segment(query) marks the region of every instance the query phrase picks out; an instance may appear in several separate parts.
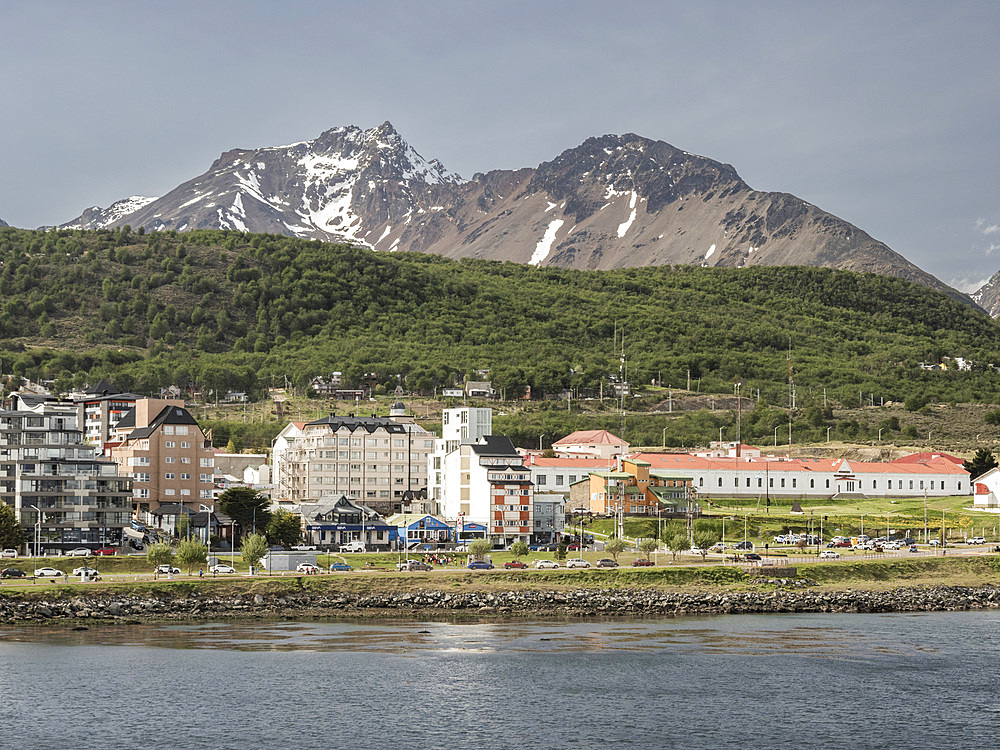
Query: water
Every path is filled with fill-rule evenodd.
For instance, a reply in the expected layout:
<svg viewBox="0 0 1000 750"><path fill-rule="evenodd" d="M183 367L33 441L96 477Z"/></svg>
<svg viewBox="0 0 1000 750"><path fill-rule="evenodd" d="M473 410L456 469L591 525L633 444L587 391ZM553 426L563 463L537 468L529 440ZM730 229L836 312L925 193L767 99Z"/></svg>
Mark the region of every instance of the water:
<svg viewBox="0 0 1000 750"><path fill-rule="evenodd" d="M998 670L1000 612L964 612L879 615L760 615L656 620L511 623L287 622L94 627L85 632L41 629L0 629L0 748L290 748L627 748L996 747L1000 744L1000 680Z"/></svg>

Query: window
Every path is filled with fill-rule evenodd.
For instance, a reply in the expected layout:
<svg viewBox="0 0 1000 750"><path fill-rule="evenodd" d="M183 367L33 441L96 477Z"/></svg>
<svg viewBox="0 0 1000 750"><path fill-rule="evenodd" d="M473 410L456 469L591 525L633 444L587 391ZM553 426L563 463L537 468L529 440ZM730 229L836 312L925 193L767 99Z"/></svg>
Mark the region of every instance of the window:
<svg viewBox="0 0 1000 750"><path fill-rule="evenodd" d="M174 448L177 446L176 445L175 441L165 441L165 447L168 448Z"/></svg>
<svg viewBox="0 0 1000 750"><path fill-rule="evenodd" d="M201 458L198 464L202 467L214 467L214 458Z"/></svg>
<svg viewBox="0 0 1000 750"><path fill-rule="evenodd" d="M199 475L199 481L203 483L212 482L212 475L203 473Z"/></svg>
<svg viewBox="0 0 1000 750"><path fill-rule="evenodd" d="M190 480L192 476L188 473L181 473L180 478L182 480Z"/></svg>
<svg viewBox="0 0 1000 750"><path fill-rule="evenodd" d="M182 456L179 461L183 464L189 464L192 462L191 461L190 457L186 456Z"/></svg>
<svg viewBox="0 0 1000 750"><path fill-rule="evenodd" d="M166 480L174 480L175 478L175 474L171 472L169 472L164 475Z"/></svg>
<svg viewBox="0 0 1000 750"><path fill-rule="evenodd" d="M830 480L828 479L826 480L825 481L825 488L829 489L830 487Z"/></svg>
<svg viewBox="0 0 1000 750"><path fill-rule="evenodd" d="M575 475L569 475L569 484L574 484L577 480L577 476Z"/></svg>
<svg viewBox="0 0 1000 750"><path fill-rule="evenodd" d="M704 486L704 477L699 477L699 486L702 487Z"/></svg>
<svg viewBox="0 0 1000 750"><path fill-rule="evenodd" d="M212 496L212 490L199 490L199 497L203 499L210 499Z"/></svg>
<svg viewBox="0 0 1000 750"><path fill-rule="evenodd" d="M165 489L164 491L164 495L168 496L172 496L176 494L174 489Z"/></svg>
<svg viewBox="0 0 1000 750"><path fill-rule="evenodd" d="M164 463L169 464L175 463L175 457L171 456L167 456L165 457L164 458Z"/></svg>
<svg viewBox="0 0 1000 750"><path fill-rule="evenodd" d="M188 441L181 441L180 445L182 449L190 448L192 444Z"/></svg>
<svg viewBox="0 0 1000 750"><path fill-rule="evenodd" d="M542 486L546 484L547 479L545 475L539 475L537 478L538 482L537 482L539 486Z"/></svg>
<svg viewBox="0 0 1000 750"><path fill-rule="evenodd" d="M188 426L184 425L175 426L175 433L173 434L180 435L185 435L189 434L189 430Z"/></svg>
<svg viewBox="0 0 1000 750"><path fill-rule="evenodd" d="M746 480L746 486L748 489L751 485L750 484L750 477L747 477Z"/></svg>
<svg viewBox="0 0 1000 750"><path fill-rule="evenodd" d="M769 488L773 488L774 486L774 478L769 478Z"/></svg>
<svg viewBox="0 0 1000 750"><path fill-rule="evenodd" d="M189 489L181 489L180 491L180 495L185 496L189 496L191 493Z"/></svg>
<svg viewBox="0 0 1000 750"><path fill-rule="evenodd" d="M935 489L935 484L934 480L931 480L930 483L930 489L933 490Z"/></svg>
<svg viewBox="0 0 1000 750"><path fill-rule="evenodd" d="M814 488L815 484L814 479L810 479L810 489Z"/></svg>
<svg viewBox="0 0 1000 750"><path fill-rule="evenodd" d="M720 487L720 489L723 485L723 480L721 476L718 479L718 487Z"/></svg>
<svg viewBox="0 0 1000 750"><path fill-rule="evenodd" d="M781 487L784 488L785 486L785 478L781 478L780 483Z"/></svg>
<svg viewBox="0 0 1000 750"><path fill-rule="evenodd" d="M555 478L555 485L563 485L564 483L564 476L562 475L556 475Z"/></svg>
<svg viewBox="0 0 1000 750"><path fill-rule="evenodd" d="M797 483L797 479L796 478L792 478L791 483L792 481L791 486L793 488L795 488Z"/></svg>

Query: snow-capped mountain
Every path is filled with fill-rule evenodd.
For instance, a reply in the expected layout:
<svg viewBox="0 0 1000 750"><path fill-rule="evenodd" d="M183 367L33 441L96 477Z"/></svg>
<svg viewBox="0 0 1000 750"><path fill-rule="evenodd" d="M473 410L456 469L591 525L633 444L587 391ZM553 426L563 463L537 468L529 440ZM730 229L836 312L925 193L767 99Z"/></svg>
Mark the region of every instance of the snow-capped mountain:
<svg viewBox="0 0 1000 750"><path fill-rule="evenodd" d="M994 318L1000 317L1000 271L998 271L980 288L969 297L990 314Z"/></svg>
<svg viewBox="0 0 1000 750"><path fill-rule="evenodd" d="M0 219L0 227L9 227L9 223L8 225L4 220Z"/></svg>
<svg viewBox="0 0 1000 750"><path fill-rule="evenodd" d="M64 226L85 226L99 216L103 226L144 226L149 230L210 228L279 234L363 244L376 250L428 252L453 257L473 257L590 269L679 264L739 267L758 265L812 265L900 276L955 295L959 294L851 224L789 194L757 192L749 187L732 167L634 134L596 136L533 169L491 171L466 181L447 171L437 160L425 161L387 122L377 128L337 127L312 140L276 147L227 151L204 173L155 200L134 198L136 208L112 218L110 211L124 208L122 201L103 212L96 208Z"/></svg>
<svg viewBox="0 0 1000 750"><path fill-rule="evenodd" d="M131 197L117 201L105 209L95 206L86 209L78 218L67 224L60 225L59 229L101 229L113 226L117 226L121 223L129 223L121 220L125 217L129 216L157 199L143 196L131 196Z"/></svg>

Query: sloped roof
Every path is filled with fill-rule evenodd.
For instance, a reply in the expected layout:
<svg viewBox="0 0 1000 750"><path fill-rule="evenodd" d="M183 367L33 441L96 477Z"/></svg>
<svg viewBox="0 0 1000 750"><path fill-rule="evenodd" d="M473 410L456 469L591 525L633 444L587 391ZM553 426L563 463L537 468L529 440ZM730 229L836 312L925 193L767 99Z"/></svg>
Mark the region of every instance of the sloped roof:
<svg viewBox="0 0 1000 750"><path fill-rule="evenodd" d="M509 437L489 435L480 437L478 442L470 446L473 451L476 455L490 457L511 457L516 458L520 463L520 457Z"/></svg>
<svg viewBox="0 0 1000 750"><path fill-rule="evenodd" d="M689 472L695 470L708 471L717 470L779 473L804 471L834 473L838 472L899 474L904 475L925 474L968 475L963 467L946 460L935 460L924 463L894 463L849 461L845 459L826 459L810 458L773 460L762 457L705 457L684 453L671 454L657 453L641 453L634 456L649 462L653 469L670 469Z"/></svg>
<svg viewBox="0 0 1000 750"><path fill-rule="evenodd" d="M587 469L591 469L608 468L609 463L609 459L593 458L561 457L542 457L534 454L530 454L524 458L526 465L544 468Z"/></svg>
<svg viewBox="0 0 1000 750"><path fill-rule="evenodd" d="M362 429L369 433L373 432L381 427L392 433L402 433L406 431L404 426L388 418L364 418L329 415L329 416L307 423L308 427L327 425L333 432L346 428L351 431Z"/></svg>
<svg viewBox="0 0 1000 750"><path fill-rule="evenodd" d="M151 436L163 425L191 425L198 426L197 422L186 408L175 406L166 406L156 416L147 427L135 429L127 436L129 440L143 438ZM130 426L123 423L132 415L132 424L134 424L134 410L130 410L122 419L116 429L120 426Z"/></svg>
<svg viewBox="0 0 1000 750"><path fill-rule="evenodd" d="M627 442L611 433L606 430L585 430L583 431L576 431L552 444L554 446L586 444L595 444L622 445L629 446Z"/></svg>
<svg viewBox="0 0 1000 750"><path fill-rule="evenodd" d="M964 463L963 459L947 453L939 452L918 452L895 459L891 462L895 464L912 463L921 463L930 461L943 460L952 462L960 465Z"/></svg>

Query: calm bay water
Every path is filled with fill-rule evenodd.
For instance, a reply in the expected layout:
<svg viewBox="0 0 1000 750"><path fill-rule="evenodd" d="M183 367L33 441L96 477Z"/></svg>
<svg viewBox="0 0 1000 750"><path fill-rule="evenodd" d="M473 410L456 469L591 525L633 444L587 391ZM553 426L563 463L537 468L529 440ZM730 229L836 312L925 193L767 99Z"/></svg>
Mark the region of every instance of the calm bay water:
<svg viewBox="0 0 1000 750"><path fill-rule="evenodd" d="M482 748L645 747L649 748L1000 747L1000 612L966 612L905 615L737 616L659 620L461 624L377 622L239 623L92 628L82 633L59 629L0 629L0 748L290 748Z"/></svg>

